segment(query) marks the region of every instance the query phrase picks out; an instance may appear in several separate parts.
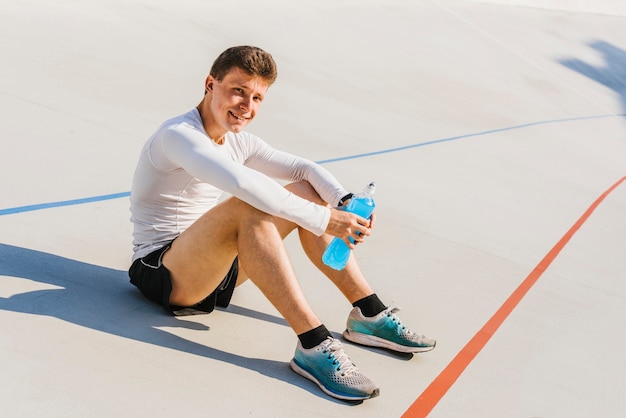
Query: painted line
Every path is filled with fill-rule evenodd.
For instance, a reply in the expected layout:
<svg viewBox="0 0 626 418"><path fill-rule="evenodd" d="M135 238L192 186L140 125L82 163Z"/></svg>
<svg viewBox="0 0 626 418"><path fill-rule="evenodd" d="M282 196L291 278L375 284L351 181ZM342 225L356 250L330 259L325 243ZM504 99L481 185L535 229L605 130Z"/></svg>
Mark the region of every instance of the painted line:
<svg viewBox="0 0 626 418"><path fill-rule="evenodd" d="M395 152L402 151L409 149L447 142L479 136L526 128L535 126L586 120L619 117L626 117L626 114L612 114L585 116L579 117L550 120L534 122L502 128L467 134L440 139L394 148L342 157L334 159L323 160L317 162L321 164L342 161Z"/></svg>
<svg viewBox="0 0 626 418"><path fill-rule="evenodd" d="M539 263L496 312L474 336L446 367L431 383L402 416L404 418L426 417L443 397L460 376L466 368L480 352L513 310L551 264L574 235L606 197L622 183L626 180L626 176L615 183L599 197L593 203Z"/></svg>
<svg viewBox="0 0 626 418"><path fill-rule="evenodd" d="M463 139L525 128L534 126L559 123L596 119L620 117L626 117L626 114L613 114L597 115L568 118L534 122L508 127L467 134L435 140L394 148L366 153L358 154L331 159L317 161L318 164L323 164L367 157L402 151L409 149L453 141ZM30 205L4 209L0 209L0 216L52 208L65 206L69 206L119 198L128 197L131 192L123 192L121 193L111 194L71 200Z"/></svg>
<svg viewBox="0 0 626 418"><path fill-rule="evenodd" d="M5 209L0 209L0 216L5 215L52 208L59 207L76 205L121 198L130 196L130 192L124 192L120 193L111 194L64 201L52 202L18 207Z"/></svg>

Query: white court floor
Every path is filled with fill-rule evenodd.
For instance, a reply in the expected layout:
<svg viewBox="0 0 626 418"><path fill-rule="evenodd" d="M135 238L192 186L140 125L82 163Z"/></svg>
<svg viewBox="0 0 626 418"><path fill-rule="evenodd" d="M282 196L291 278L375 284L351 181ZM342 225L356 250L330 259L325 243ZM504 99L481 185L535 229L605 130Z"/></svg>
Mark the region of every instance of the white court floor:
<svg viewBox="0 0 626 418"><path fill-rule="evenodd" d="M4 417L421 417L626 417L626 141L626 14L595 13L449 0L424 1L322 0L318 2L162 0L4 0L0 5L0 361L0 403ZM331 399L288 368L297 338L251 282L238 289L230 307L202 317L171 318L145 299L128 282L126 272L131 254L128 192L140 146L163 120L191 109L201 98L204 79L215 56L228 46L254 44L274 54L280 74L250 130L278 147L322 163L349 189L356 190L375 179L378 222L372 237L355 251L363 269L383 301L403 307L400 316L409 327L438 339L435 351L410 357L345 343L351 358L381 389L380 397L356 405ZM293 238L286 242L309 302L334 334L341 334L350 306L307 260Z"/></svg>

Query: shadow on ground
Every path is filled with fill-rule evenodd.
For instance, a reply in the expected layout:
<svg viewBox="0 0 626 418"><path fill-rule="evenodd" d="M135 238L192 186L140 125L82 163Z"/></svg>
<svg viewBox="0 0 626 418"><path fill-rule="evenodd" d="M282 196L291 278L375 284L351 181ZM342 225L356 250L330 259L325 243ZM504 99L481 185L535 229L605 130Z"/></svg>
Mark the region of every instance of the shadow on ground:
<svg viewBox="0 0 626 418"><path fill-rule="evenodd" d="M559 60L562 65L587 77L601 84L617 93L619 95L622 108L626 113L626 51L617 46L605 41L595 41L588 44L590 47L600 53L604 61L604 66L594 66L579 59L572 58Z"/></svg>
<svg viewBox="0 0 626 418"><path fill-rule="evenodd" d="M177 336L159 329L161 327L180 327L207 331L208 327L200 323L169 316L159 306L148 301L129 283L127 272L89 264L43 252L4 244L0 244L0 275L26 279L58 287L54 289L39 290L16 294L9 297L0 297L0 310L54 317L71 323L117 336L221 361L257 372L270 378L288 382L321 397L326 397L312 383L295 375L289 368L287 362L245 357L212 348ZM229 313L253 317L264 321L287 326L282 318L233 305L227 309Z"/></svg>

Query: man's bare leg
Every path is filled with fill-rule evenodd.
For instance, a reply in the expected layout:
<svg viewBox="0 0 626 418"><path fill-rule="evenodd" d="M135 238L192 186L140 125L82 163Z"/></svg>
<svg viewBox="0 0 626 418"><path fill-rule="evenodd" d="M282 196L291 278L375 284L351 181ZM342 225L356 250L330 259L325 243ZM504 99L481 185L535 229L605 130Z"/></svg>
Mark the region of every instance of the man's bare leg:
<svg viewBox="0 0 626 418"><path fill-rule="evenodd" d="M351 303L373 294L374 292L366 280L355 259L352 253L345 269L338 271L333 269L325 265L322 261L322 255L328 245L333 237L326 234L320 237L302 228L298 228L299 237L303 248L308 257L319 270L329 278L348 300ZM308 182L300 182L288 185L287 188L295 194L319 204L326 205Z"/></svg>

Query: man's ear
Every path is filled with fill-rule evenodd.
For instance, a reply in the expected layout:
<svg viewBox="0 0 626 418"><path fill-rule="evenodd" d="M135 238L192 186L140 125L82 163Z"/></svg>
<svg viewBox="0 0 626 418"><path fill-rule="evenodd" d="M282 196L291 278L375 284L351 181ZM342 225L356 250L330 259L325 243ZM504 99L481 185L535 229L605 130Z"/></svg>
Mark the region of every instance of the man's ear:
<svg viewBox="0 0 626 418"><path fill-rule="evenodd" d="M209 92L212 92L213 88L214 78L210 75L206 78L205 83L205 94Z"/></svg>

